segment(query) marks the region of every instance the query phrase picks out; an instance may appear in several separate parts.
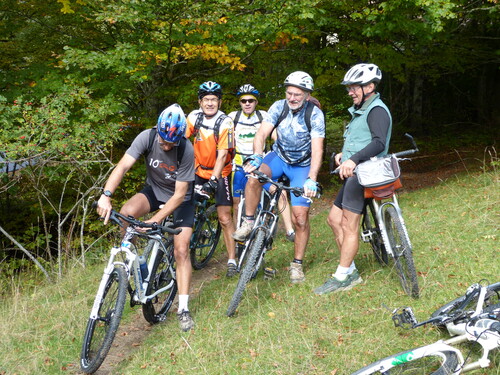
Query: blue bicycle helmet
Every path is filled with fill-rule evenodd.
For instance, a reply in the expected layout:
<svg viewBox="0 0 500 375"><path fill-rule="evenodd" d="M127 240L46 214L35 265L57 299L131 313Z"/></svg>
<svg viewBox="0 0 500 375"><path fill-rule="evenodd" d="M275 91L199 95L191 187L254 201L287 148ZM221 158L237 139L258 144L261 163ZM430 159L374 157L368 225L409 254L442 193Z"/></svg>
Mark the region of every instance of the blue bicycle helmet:
<svg viewBox="0 0 500 375"><path fill-rule="evenodd" d="M158 119L157 125L157 129L158 133L163 140L167 142L178 144L185 133L187 126L186 118L184 113L181 107L177 104L172 104L161 113Z"/></svg>
<svg viewBox="0 0 500 375"><path fill-rule="evenodd" d="M214 95L218 97L220 100L222 97L222 90L221 86L217 83L212 81L208 81L203 83L199 86L198 94L198 98L201 99L205 96L208 95Z"/></svg>
<svg viewBox="0 0 500 375"><path fill-rule="evenodd" d="M237 93L237 96L246 95L254 95L252 96L258 97L260 94L258 90L253 86L249 84L245 84L240 87Z"/></svg>

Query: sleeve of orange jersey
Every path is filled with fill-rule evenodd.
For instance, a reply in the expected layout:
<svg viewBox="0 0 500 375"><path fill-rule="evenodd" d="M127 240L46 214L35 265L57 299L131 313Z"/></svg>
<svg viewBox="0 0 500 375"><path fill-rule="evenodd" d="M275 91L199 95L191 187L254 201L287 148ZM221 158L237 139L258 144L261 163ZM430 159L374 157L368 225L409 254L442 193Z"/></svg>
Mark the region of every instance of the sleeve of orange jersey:
<svg viewBox="0 0 500 375"><path fill-rule="evenodd" d="M233 122L231 118L227 117L221 125L219 132L219 140L217 146L217 150L225 150L230 149L235 147L234 134L234 127Z"/></svg>

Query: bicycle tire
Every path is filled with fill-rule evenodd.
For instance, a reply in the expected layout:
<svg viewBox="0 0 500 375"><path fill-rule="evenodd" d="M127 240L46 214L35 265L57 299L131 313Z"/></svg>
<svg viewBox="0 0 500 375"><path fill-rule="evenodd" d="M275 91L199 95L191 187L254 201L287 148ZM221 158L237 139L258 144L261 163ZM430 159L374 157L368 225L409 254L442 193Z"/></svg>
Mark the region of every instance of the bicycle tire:
<svg viewBox="0 0 500 375"><path fill-rule="evenodd" d="M380 229L377 223L375 210L371 202L366 205L362 225L362 229L372 234L369 241L374 254L375 258L377 262L384 266L389 264L388 255L382 238Z"/></svg>
<svg viewBox="0 0 500 375"><path fill-rule="evenodd" d="M98 311L98 319L89 318L85 332L82 347L80 359L80 365L83 372L90 374L95 372L100 367L107 355L114 339L121 319L126 299L127 283L128 285L126 271L121 267L116 267L110 275L105 287Z"/></svg>
<svg viewBox="0 0 500 375"><path fill-rule="evenodd" d="M190 254L192 266L195 270L199 270L205 267L212 257L217 247L221 233L221 225L218 219L217 210L215 205L210 205L203 216L203 223L197 227L195 233L193 233L192 240L190 246Z"/></svg>
<svg viewBox="0 0 500 375"><path fill-rule="evenodd" d="M383 211L383 217L391 247L393 251L393 256L395 267L399 277L401 285L406 294L414 298L419 298L419 291L417 275L413 259L411 246L409 239L397 212L395 208L389 205Z"/></svg>
<svg viewBox="0 0 500 375"><path fill-rule="evenodd" d="M266 230L263 228L257 228L255 235L249 244L249 250L246 261L243 266L240 275L236 288L234 292L228 308L226 314L229 318L234 315L240 302L247 284L255 274L255 266L265 246L266 234Z"/></svg>
<svg viewBox="0 0 500 375"><path fill-rule="evenodd" d="M432 318L444 315L448 316L452 319L465 311L471 311L476 309L479 293L463 306L461 306L467 297L463 295L447 303L439 308L431 314L431 318ZM500 282L495 283L487 286L487 291L483 307L483 312L491 312L495 309L500 308ZM444 327L446 325L446 321L434 323L435 325Z"/></svg>
<svg viewBox="0 0 500 375"><path fill-rule="evenodd" d="M152 268L146 293L147 295L151 295L158 290L168 285L172 282L173 278L168 265L172 265L173 268L174 256L173 239L168 239L165 246L166 252L159 250ZM142 305L143 315L146 321L147 321L151 324L156 324L164 320L174 300L177 293L177 283L175 279L174 282L170 288L156 296Z"/></svg>
<svg viewBox="0 0 500 375"><path fill-rule="evenodd" d="M440 351L429 353L425 353L421 356L413 356L413 350L409 350L377 361L351 374L352 375L368 375L372 374L395 375L403 374L412 375L449 375L454 374L456 369L460 362L456 353L452 351Z"/></svg>

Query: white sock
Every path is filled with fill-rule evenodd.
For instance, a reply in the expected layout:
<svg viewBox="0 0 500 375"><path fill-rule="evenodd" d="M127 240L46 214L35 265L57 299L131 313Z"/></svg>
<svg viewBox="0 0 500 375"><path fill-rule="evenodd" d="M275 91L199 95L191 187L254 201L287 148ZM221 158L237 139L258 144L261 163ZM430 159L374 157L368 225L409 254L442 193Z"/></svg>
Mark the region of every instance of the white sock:
<svg viewBox="0 0 500 375"><path fill-rule="evenodd" d="M180 295L179 293L178 298L178 313L180 313L183 311L189 311L188 305L189 295Z"/></svg>
<svg viewBox="0 0 500 375"><path fill-rule="evenodd" d="M294 233L295 233L293 229L286 232L288 233L286 234L290 235Z"/></svg>
<svg viewBox="0 0 500 375"><path fill-rule="evenodd" d="M231 262L233 265L237 265L237 264L235 259L228 259L228 266Z"/></svg>
<svg viewBox="0 0 500 375"><path fill-rule="evenodd" d="M334 275L334 277L340 281L342 281L346 279L349 273L349 267L343 267L339 265Z"/></svg>
<svg viewBox="0 0 500 375"><path fill-rule="evenodd" d="M353 260L349 268L348 274L352 274L356 268L354 261Z"/></svg>

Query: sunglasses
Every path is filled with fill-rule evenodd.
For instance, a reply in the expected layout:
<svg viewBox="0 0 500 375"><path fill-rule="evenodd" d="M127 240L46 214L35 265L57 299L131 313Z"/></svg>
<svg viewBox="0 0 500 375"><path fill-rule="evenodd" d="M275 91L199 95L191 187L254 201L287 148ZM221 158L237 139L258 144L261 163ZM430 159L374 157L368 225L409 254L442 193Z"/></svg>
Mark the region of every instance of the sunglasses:
<svg viewBox="0 0 500 375"><path fill-rule="evenodd" d="M241 98L240 103L244 104L249 103L251 104L255 102L257 100L255 99L242 99Z"/></svg>

